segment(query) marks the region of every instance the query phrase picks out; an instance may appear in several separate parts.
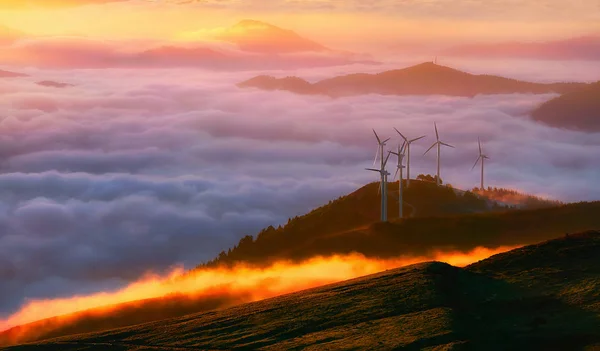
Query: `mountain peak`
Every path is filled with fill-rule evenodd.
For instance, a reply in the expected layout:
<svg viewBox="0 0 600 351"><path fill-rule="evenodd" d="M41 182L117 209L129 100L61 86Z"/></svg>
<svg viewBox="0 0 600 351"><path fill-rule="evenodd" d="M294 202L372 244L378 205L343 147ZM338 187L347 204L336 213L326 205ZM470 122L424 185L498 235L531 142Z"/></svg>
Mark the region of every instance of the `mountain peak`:
<svg viewBox="0 0 600 351"><path fill-rule="evenodd" d="M284 29L261 21L249 19L244 19L224 31L217 38L237 45L241 49L246 51L273 54L307 52L316 52L327 51L327 48L309 39L303 37L291 30Z"/></svg>

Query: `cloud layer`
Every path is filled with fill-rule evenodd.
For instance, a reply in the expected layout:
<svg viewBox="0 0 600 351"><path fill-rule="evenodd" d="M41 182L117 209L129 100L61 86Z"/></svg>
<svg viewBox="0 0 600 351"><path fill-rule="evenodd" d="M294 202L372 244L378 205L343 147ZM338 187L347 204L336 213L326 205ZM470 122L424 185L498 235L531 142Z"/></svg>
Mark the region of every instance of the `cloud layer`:
<svg viewBox="0 0 600 351"><path fill-rule="evenodd" d="M286 38L278 45L264 45L263 41L268 41L269 37L258 40L238 40L238 46L224 41L212 41L185 43L150 40L104 40L73 36L62 36L64 37L30 38L12 42L8 45L0 45L0 64L52 68L173 68L190 67L219 70L290 69L308 67L324 67L371 61L354 54L342 52L308 50L302 43L285 46Z"/></svg>
<svg viewBox="0 0 600 351"><path fill-rule="evenodd" d="M235 244L240 237L279 223L376 179L363 168L371 165L376 149L371 127L384 136L394 137L393 126L410 136L427 134L427 139L413 145L412 176L435 171L435 156L422 154L433 141L433 120L439 124L441 139L458 147L442 150L442 178L447 182L467 189L478 185L478 172L470 170L477 155L477 135L482 139L485 152L492 158L487 165L487 185L508 187L568 201L599 199L600 141L599 135L565 131L538 125L527 118L528 111L554 95L479 96L472 99L443 97L389 97L372 95L340 99L238 89L233 84L246 77L231 73L213 73L196 70L102 70L58 71L28 69L30 77L0 81L0 219L0 316L8 314L29 298L64 296L120 286L150 270L163 273L179 262L190 267ZM43 79L75 84L62 90L33 83ZM296 72L304 76L333 75L337 72Z"/></svg>

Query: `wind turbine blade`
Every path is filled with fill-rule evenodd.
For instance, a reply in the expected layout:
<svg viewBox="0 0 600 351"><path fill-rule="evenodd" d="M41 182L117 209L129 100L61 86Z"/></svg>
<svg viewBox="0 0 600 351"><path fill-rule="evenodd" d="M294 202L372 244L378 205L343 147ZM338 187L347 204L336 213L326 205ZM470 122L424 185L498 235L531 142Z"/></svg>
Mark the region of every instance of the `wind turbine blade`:
<svg viewBox="0 0 600 351"><path fill-rule="evenodd" d="M387 151L390 153L394 155L399 156L399 153L398 153L391 151Z"/></svg>
<svg viewBox="0 0 600 351"><path fill-rule="evenodd" d="M425 137L425 135L411 140L409 142L411 143L419 140Z"/></svg>
<svg viewBox="0 0 600 351"><path fill-rule="evenodd" d="M376 163L380 152L380 148L378 146L377 149L375 157L373 164L373 168L374 167Z"/></svg>
<svg viewBox="0 0 600 351"><path fill-rule="evenodd" d="M387 163L390 156L390 153L388 153L387 157L385 159L383 164L384 166L384 168Z"/></svg>
<svg viewBox="0 0 600 351"><path fill-rule="evenodd" d="M398 152L399 154L403 153L405 148L407 144L407 143L405 140L400 148L399 146Z"/></svg>
<svg viewBox="0 0 600 351"><path fill-rule="evenodd" d="M369 168L365 168L365 170L367 170L376 172L381 173L381 170L377 169Z"/></svg>
<svg viewBox="0 0 600 351"><path fill-rule="evenodd" d="M382 194L381 193L381 188L382 190L381 184L380 182L378 189L378 195Z"/></svg>
<svg viewBox="0 0 600 351"><path fill-rule="evenodd" d="M389 138L385 140L382 142L385 143L391 139L392 138Z"/></svg>
<svg viewBox="0 0 600 351"><path fill-rule="evenodd" d="M399 172L399 168L397 168L393 178L392 182L394 182Z"/></svg>
<svg viewBox="0 0 600 351"><path fill-rule="evenodd" d="M471 170L473 170L475 168L479 161L481 157L478 157L476 161Z"/></svg>
<svg viewBox="0 0 600 351"><path fill-rule="evenodd" d="M433 144L423 155L427 154L427 153L437 145L437 142Z"/></svg>
<svg viewBox="0 0 600 351"><path fill-rule="evenodd" d="M439 143L441 144L452 148L456 148L455 147L449 144L442 142Z"/></svg>
<svg viewBox="0 0 600 351"><path fill-rule="evenodd" d="M439 135L436 122L434 122L434 124L436 135L437 140L439 141Z"/></svg>
<svg viewBox="0 0 600 351"><path fill-rule="evenodd" d="M482 155L482 151L481 144L479 137L478 138L479 150L479 154Z"/></svg>
<svg viewBox="0 0 600 351"><path fill-rule="evenodd" d="M381 144L381 141L379 137L373 128L373 131L376 137L379 144Z"/></svg>
<svg viewBox="0 0 600 351"><path fill-rule="evenodd" d="M399 131L394 126L394 128L401 137L406 141L407 141L407 138Z"/></svg>

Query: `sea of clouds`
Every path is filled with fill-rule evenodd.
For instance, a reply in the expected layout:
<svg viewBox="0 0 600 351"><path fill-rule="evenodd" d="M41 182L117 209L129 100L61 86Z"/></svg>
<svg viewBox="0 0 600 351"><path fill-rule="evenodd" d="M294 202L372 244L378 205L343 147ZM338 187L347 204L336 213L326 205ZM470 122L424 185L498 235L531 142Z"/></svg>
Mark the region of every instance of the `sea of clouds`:
<svg viewBox="0 0 600 351"><path fill-rule="evenodd" d="M433 121L437 122L442 140L457 147L442 149L442 180L459 188L477 187L480 173L471 168L477 157L477 136L491 159L486 165L486 179L489 186L508 187L565 201L600 200L600 135L555 129L529 121L528 114L534 107L556 95L503 95L468 98L435 96L423 97L401 97L370 95L338 99L316 96L300 96L289 93L238 89L234 84L259 73L217 73L198 70L139 70L117 69L93 70L21 70L32 77L0 80L0 318L13 312L27 299L65 296L118 287L148 271L165 272L178 263L190 268L235 245L242 235L257 233L262 227L278 225L378 178L363 168L372 166L376 147L372 127L383 137L394 137L388 145L395 146L400 140L391 127L395 127L410 137L428 136L412 146L412 176L435 172L435 154L422 155L434 140ZM289 73L316 79L344 72L338 68ZM52 80L76 85L62 89L39 86L34 81Z"/></svg>

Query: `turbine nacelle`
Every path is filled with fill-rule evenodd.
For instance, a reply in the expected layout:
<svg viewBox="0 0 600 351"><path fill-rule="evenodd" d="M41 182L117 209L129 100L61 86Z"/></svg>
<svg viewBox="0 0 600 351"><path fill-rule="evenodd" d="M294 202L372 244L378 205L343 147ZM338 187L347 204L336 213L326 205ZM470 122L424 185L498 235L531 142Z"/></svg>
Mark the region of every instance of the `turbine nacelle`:
<svg viewBox="0 0 600 351"><path fill-rule="evenodd" d="M414 142L419 140L425 138L425 135L410 140L402 134L399 130L394 127L394 128L396 131L401 137L407 145L409 145Z"/></svg>
<svg viewBox="0 0 600 351"><path fill-rule="evenodd" d="M365 170L367 170L377 172L381 174L382 175L387 175L387 176L391 175L390 173L385 170L374 169L370 168L365 168Z"/></svg>
<svg viewBox="0 0 600 351"><path fill-rule="evenodd" d="M378 146L375 158L374 159L373 165L375 165L380 154L383 150L383 147L387 144L385 143L391 139L391 138L386 139L382 141L374 129L373 130L373 131L378 143ZM382 154L381 157L383 157Z"/></svg>
<svg viewBox="0 0 600 351"><path fill-rule="evenodd" d="M385 146L387 141L388 141L392 138L388 138L382 141L381 140L377 133L376 133L374 129L373 130L373 131L377 140L379 145L381 146Z"/></svg>
<svg viewBox="0 0 600 351"><path fill-rule="evenodd" d="M439 137L439 133L438 131L436 122L434 122L435 131L436 135L436 142L433 143L430 147L423 155L425 155L432 149L436 146L441 146L441 145L453 148L455 148L455 147L451 145L444 142L440 141Z"/></svg>

